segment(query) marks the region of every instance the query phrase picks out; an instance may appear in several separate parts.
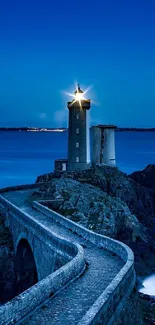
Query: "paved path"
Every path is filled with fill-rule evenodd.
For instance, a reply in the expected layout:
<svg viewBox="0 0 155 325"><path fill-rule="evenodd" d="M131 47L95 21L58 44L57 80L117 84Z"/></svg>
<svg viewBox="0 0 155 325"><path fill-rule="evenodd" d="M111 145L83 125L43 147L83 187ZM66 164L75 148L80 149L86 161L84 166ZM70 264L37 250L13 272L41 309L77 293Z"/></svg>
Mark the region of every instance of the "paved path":
<svg viewBox="0 0 155 325"><path fill-rule="evenodd" d="M85 255L85 259L88 264L88 267L83 275L69 285L54 297L49 300L39 309L33 312L22 324L27 325L31 325L35 324L42 325L73 325L77 324L108 285L117 274L124 264L124 263L118 256L114 256L109 252L103 249L98 248L90 242L73 233L68 229L55 222L51 219L39 212L35 210L30 206L24 203L26 198L34 189L32 190L20 191L4 193L3 195L10 201L35 218L54 232L69 240L77 242L83 246Z"/></svg>

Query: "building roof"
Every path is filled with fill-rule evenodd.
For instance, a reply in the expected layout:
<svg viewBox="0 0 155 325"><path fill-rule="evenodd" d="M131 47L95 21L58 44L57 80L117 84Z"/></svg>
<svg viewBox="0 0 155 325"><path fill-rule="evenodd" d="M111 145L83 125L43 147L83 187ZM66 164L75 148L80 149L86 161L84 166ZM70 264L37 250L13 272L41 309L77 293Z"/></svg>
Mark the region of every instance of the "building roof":
<svg viewBox="0 0 155 325"><path fill-rule="evenodd" d="M69 160L65 158L63 159L64 158L60 159L56 159L55 162L67 162Z"/></svg>
<svg viewBox="0 0 155 325"><path fill-rule="evenodd" d="M101 128L105 128L104 129L106 128L115 129L118 127L114 125L109 125L111 124L107 125L97 125L97 127Z"/></svg>

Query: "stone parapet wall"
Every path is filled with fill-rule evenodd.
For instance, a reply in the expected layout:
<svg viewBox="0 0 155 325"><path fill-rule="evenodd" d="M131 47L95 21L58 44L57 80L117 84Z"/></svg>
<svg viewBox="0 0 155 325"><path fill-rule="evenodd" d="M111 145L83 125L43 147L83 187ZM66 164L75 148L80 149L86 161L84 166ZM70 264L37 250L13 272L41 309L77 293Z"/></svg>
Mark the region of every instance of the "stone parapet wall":
<svg viewBox="0 0 155 325"><path fill-rule="evenodd" d="M104 248L116 254L122 258L124 262L128 263L128 265L134 265L134 255L132 251L128 246L123 243L106 236L96 233L84 227L69 219L68 219L56 212L43 205L42 203L47 202L47 200L41 200L38 202L33 202L33 207L37 210L41 212L59 223L73 232L79 234L77 235L81 236L87 240L88 240L97 246L100 247Z"/></svg>
<svg viewBox="0 0 155 325"><path fill-rule="evenodd" d="M34 236L40 239L41 239L41 241L45 242L45 241L50 243L53 249L55 248L58 251L69 259L77 254L76 247L66 240L64 243L64 239L58 238L51 230L49 231L46 226L45 226L28 214L8 201L8 200L1 196L0 197L0 205L3 212L3 214L6 213L6 217L9 218L9 216L18 219L19 222L27 228L28 228L29 232L33 233Z"/></svg>
<svg viewBox="0 0 155 325"><path fill-rule="evenodd" d="M121 311L124 307L126 303L127 298L129 297L134 287L136 278L134 272L131 268L131 270L125 274L123 278L122 279L120 273L115 277L111 283L96 301L78 324L79 325L92 325L96 324L101 325L114 325L116 322L119 316Z"/></svg>
<svg viewBox="0 0 155 325"><path fill-rule="evenodd" d="M83 257L83 252L82 247L77 247L78 251L77 256L73 258L73 260L69 262L58 270L48 276L36 284L1 307L0 308L0 325L9 325L14 324L22 319L37 307L37 306L42 304L47 298L52 296L56 292L61 289L73 279L74 279L78 276L84 271L85 265Z"/></svg>
<svg viewBox="0 0 155 325"><path fill-rule="evenodd" d="M85 267L84 252L82 247L78 244L69 241L59 236L55 236L54 233L26 213L18 208L7 200L4 197L0 196L0 206L2 210L2 213L6 214L7 219L16 218L22 225L27 226L29 232L33 232L34 236L39 236L45 243L50 243L51 247L59 250L63 254L68 257L69 261L59 269L51 274L47 276L36 284L13 299L4 305L0 307L0 324L3 325L15 324L44 302L47 298L53 295L60 290L67 284L74 279L84 272Z"/></svg>
<svg viewBox="0 0 155 325"><path fill-rule="evenodd" d="M40 203L36 202L33 202L33 207L46 215L70 230L101 248L104 248L121 257L125 263L123 267L107 288L88 311L82 319L77 325L108 324L114 324L118 317L120 312L123 307L135 284L134 260L134 256L132 250L127 246L121 242L115 240L111 238L95 233L72 221L53 211L47 207L42 205L44 201L40 201Z"/></svg>

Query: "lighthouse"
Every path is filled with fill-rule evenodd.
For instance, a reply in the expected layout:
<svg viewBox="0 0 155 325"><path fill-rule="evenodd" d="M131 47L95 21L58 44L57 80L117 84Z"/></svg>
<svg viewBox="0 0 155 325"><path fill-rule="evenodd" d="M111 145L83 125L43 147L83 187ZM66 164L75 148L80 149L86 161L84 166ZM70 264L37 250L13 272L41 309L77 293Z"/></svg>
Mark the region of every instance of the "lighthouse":
<svg viewBox="0 0 155 325"><path fill-rule="evenodd" d="M118 128L114 125L99 125L91 127L91 137L90 137L89 118L89 112L91 105L91 100L85 98L87 90L84 93L81 89L79 84L75 90L74 94L70 94L73 98L73 100L67 103L68 111L69 109L68 134L68 156L64 159L59 159L55 160L55 171L62 172L68 171L83 170L89 169L90 167L94 167L98 164L112 166L110 167L115 167L116 163L115 152L115 129ZM91 151L90 148L90 139L91 138ZM90 156L90 150L91 152L91 159Z"/></svg>
<svg viewBox="0 0 155 325"><path fill-rule="evenodd" d="M85 99L84 92L80 88L79 84L74 94L74 99L70 102L68 102L69 117L68 132L68 156L67 169L71 171L78 169L82 170L86 169L90 167L90 149L89 136L90 138L89 131L89 112L91 104L90 99Z"/></svg>

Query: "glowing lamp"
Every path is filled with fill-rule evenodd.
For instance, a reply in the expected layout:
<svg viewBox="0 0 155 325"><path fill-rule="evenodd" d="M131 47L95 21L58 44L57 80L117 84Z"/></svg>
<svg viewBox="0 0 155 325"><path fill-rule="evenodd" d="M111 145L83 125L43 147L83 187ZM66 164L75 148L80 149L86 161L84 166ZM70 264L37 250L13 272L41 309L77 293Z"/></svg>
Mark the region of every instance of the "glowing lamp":
<svg viewBox="0 0 155 325"><path fill-rule="evenodd" d="M84 96L84 92L81 90L79 84L78 87L76 91L74 92L74 96L76 101L80 101L85 99Z"/></svg>
<svg viewBox="0 0 155 325"><path fill-rule="evenodd" d="M78 84L76 88L76 90L73 94L64 92L69 96L73 97L73 100L70 102L68 102L68 108L70 108L75 105L74 104L78 102L79 105L82 110L82 107L85 107L86 109L90 109L90 99L86 99L85 96L88 91L90 88L89 86L84 92L80 89L80 85ZM77 105L76 106L77 108Z"/></svg>
<svg viewBox="0 0 155 325"><path fill-rule="evenodd" d="M83 100L84 99L83 94L84 93L78 93L78 91L75 95L75 99L78 100Z"/></svg>

